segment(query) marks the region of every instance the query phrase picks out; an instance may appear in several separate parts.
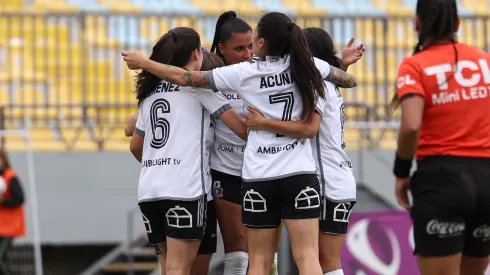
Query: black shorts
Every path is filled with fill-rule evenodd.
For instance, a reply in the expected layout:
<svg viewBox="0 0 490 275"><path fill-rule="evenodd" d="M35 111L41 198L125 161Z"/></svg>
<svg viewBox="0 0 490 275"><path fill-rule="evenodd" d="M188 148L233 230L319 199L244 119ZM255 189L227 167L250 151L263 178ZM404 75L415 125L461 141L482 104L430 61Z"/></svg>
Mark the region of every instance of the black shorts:
<svg viewBox="0 0 490 275"><path fill-rule="evenodd" d="M355 201L349 202L334 202L324 197L322 202L322 211L320 219L320 231L328 234L339 235L345 235L347 232L349 221L350 216L353 208L356 202Z"/></svg>
<svg viewBox="0 0 490 275"><path fill-rule="evenodd" d="M211 170L211 175L213 183L213 195L214 199L222 199L241 206L241 198L242 200L241 194L242 180L240 176L236 176L228 174L214 170Z"/></svg>
<svg viewBox="0 0 490 275"><path fill-rule="evenodd" d="M490 253L490 159L477 159L450 157L431 157L418 162L417 169L411 180L411 191L413 198L413 204L411 215L414 225L415 254L425 257L434 257L452 255L462 252L465 256L476 257L488 257Z"/></svg>
<svg viewBox="0 0 490 275"><path fill-rule="evenodd" d="M142 213L143 220L150 244L154 244L164 243L167 237L182 240L201 240L204 234L206 223L206 210L207 206L206 197L204 196L199 199L191 201L169 200L148 201L139 203L140 209Z"/></svg>
<svg viewBox="0 0 490 275"><path fill-rule="evenodd" d="M200 244L198 251L198 255L210 254L214 254L217 249L217 227L216 210L214 205L214 201L208 201L207 204L207 216L205 232ZM158 256L161 252L158 246L155 246L155 252Z"/></svg>
<svg viewBox="0 0 490 275"><path fill-rule="evenodd" d="M242 188L242 195L243 199L242 210L242 221L245 226L252 228L279 228L282 219L308 219L320 217L320 189L317 177L313 174L303 174L270 181L252 182L244 182Z"/></svg>

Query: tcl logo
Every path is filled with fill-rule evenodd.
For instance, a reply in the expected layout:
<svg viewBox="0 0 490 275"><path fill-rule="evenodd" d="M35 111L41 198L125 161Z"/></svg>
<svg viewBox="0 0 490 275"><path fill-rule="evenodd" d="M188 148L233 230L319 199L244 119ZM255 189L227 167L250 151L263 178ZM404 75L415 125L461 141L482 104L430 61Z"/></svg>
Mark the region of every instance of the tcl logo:
<svg viewBox="0 0 490 275"><path fill-rule="evenodd" d="M398 89L399 89L406 85L412 85L416 83L413 79L411 79L410 75L406 75L404 76L400 76L397 81L397 85Z"/></svg>
<svg viewBox="0 0 490 275"><path fill-rule="evenodd" d="M460 86L465 87L472 87L478 85L482 79L482 76L485 84L490 84L490 69L488 63L485 59L479 59L477 63L473 61L466 60L462 60L457 63L457 67L458 71L454 75L454 79ZM441 64L425 68L425 73L429 76L436 76L440 92L448 89L448 81L446 73L454 72L454 66L446 62L446 64ZM472 71L471 76L465 77L462 73L464 69Z"/></svg>

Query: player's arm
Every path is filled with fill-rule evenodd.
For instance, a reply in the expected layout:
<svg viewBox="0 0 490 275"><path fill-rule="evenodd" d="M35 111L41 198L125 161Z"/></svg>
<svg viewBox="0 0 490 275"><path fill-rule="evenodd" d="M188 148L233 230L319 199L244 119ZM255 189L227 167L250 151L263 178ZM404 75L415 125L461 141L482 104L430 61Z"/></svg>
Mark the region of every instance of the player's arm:
<svg viewBox="0 0 490 275"><path fill-rule="evenodd" d="M207 90L200 92L196 92L199 99L205 108L211 113L212 118L221 120L224 124L238 136L245 141L247 138L247 127L242 119L235 110L234 110L221 92L214 92Z"/></svg>
<svg viewBox="0 0 490 275"><path fill-rule="evenodd" d="M348 67L353 64L360 60L365 50L365 48L363 44L361 44L357 46L352 46L355 41L355 37L352 37L348 43L344 48L342 52L342 55L340 67L343 71L347 71Z"/></svg>
<svg viewBox="0 0 490 275"><path fill-rule="evenodd" d="M130 145L130 150L134 157L140 162L142 161L142 157L144 141L146 125L146 120L141 107L137 116L137 119L131 140Z"/></svg>
<svg viewBox="0 0 490 275"><path fill-rule="evenodd" d="M140 162L142 161L142 157L144 140L144 136L142 136L136 132L134 133L131 139L130 146L130 150L134 157Z"/></svg>
<svg viewBox="0 0 490 275"><path fill-rule="evenodd" d="M315 65L321 74L324 80L331 82L338 86L342 88L352 88L357 86L357 81L353 75L347 73L340 69L330 65L330 64L318 58L314 58Z"/></svg>
<svg viewBox="0 0 490 275"><path fill-rule="evenodd" d="M356 78L352 75L340 69L330 65L330 71L325 80L333 83L342 88L352 88L357 86L357 82Z"/></svg>
<svg viewBox="0 0 490 275"><path fill-rule="evenodd" d="M400 158L405 159L411 159L414 157L417 146L417 143L421 127L425 101L423 97L415 95L411 96L408 96L401 101L401 122L400 129L398 137L398 146L397 153Z"/></svg>
<svg viewBox="0 0 490 275"><path fill-rule="evenodd" d="M303 120L297 121L290 121L274 120L268 119L262 114L258 111L250 107L246 107L250 113L245 116L246 118L245 122L248 128L254 130L263 130L272 132L287 136L303 139L304 138L313 138L317 135L320 125L322 117L319 113L315 111L310 121Z"/></svg>
<svg viewBox="0 0 490 275"><path fill-rule="evenodd" d="M402 62L399 70L397 88L397 94L398 98L401 103L401 121L397 145L397 158L403 162L411 162L415 154L420 131L422 123L423 114L425 106L425 93L421 77L422 73L419 67L411 59L407 59ZM409 171L405 171L403 174L408 176Z"/></svg>
<svg viewBox="0 0 490 275"><path fill-rule="evenodd" d="M136 122L138 118L138 114L133 114L133 115L129 117L126 123L124 131L126 137L131 137L133 134L136 126Z"/></svg>
<svg viewBox="0 0 490 275"><path fill-rule="evenodd" d="M232 108L230 108L221 114L218 118L219 119L231 130L238 136L243 140L247 140L247 126L245 123L236 111Z"/></svg>
<svg viewBox="0 0 490 275"><path fill-rule="evenodd" d="M188 71L181 68L156 62L149 59L137 52L123 52L122 55L124 60L127 64L128 68L132 70L142 69L162 79L180 86L188 86L218 90L212 83L212 71Z"/></svg>

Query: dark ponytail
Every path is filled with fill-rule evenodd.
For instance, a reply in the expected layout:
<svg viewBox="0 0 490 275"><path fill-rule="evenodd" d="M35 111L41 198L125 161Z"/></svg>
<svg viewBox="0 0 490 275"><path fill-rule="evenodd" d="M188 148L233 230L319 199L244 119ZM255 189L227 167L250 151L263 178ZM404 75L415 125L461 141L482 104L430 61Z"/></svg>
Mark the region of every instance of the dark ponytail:
<svg viewBox="0 0 490 275"><path fill-rule="evenodd" d="M455 0L420 0L417 2L416 13L421 22L421 30L418 43L415 45L412 56L436 44L442 40L447 40L452 43L455 54L455 66L458 62L458 52L456 46L455 28L456 28L458 17L457 5ZM398 108L400 104L397 93L397 89L395 85L395 91L390 104L390 112L392 112ZM457 70L456 65L455 67L455 73ZM449 77L446 82L450 80Z"/></svg>
<svg viewBox="0 0 490 275"><path fill-rule="evenodd" d="M333 67L340 68L341 64L341 60L337 55L332 38L326 31L320 28L307 28L303 30L308 46L313 56L322 60L328 63Z"/></svg>
<svg viewBox="0 0 490 275"><path fill-rule="evenodd" d="M302 119L310 120L314 111L317 95L323 98L325 97L324 81L314 62L313 57L310 51L302 29L294 23L284 13L272 12L263 16L258 23L257 27L258 31L258 37L265 39L269 56L279 56L283 57L289 53L290 59L290 69L292 78L298 89L301 94L302 100Z"/></svg>
<svg viewBox="0 0 490 275"><path fill-rule="evenodd" d="M216 26L215 32L210 52L215 53L224 60L224 57L220 51L219 52L218 45L221 43L223 43L231 37L233 33L246 33L253 30L246 22L239 18L238 19L235 11L227 11L220 15L217 21Z"/></svg>
<svg viewBox="0 0 490 275"><path fill-rule="evenodd" d="M193 51L197 49L200 50L200 37L198 33L191 28L185 27L179 27L171 30L160 38L153 48L149 59L160 63L167 64L179 67L183 67L188 63ZM152 92L154 91L161 79L146 71L142 70L136 77L136 89L138 104Z"/></svg>

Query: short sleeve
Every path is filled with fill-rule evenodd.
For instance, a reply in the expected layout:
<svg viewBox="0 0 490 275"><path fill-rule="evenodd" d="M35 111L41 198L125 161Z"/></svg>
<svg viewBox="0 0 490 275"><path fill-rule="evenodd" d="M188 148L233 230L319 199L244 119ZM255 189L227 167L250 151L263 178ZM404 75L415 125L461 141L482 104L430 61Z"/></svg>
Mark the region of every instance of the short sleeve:
<svg viewBox="0 0 490 275"><path fill-rule="evenodd" d="M216 91L233 91L238 92L241 85L241 64L232 65L213 69L211 82L212 86L216 88L215 92Z"/></svg>
<svg viewBox="0 0 490 275"><path fill-rule="evenodd" d="M139 109L138 113L138 117L135 128L135 133L143 137L145 136L146 122L146 117L144 116L142 111L143 103L142 103Z"/></svg>
<svg viewBox="0 0 490 275"><path fill-rule="evenodd" d="M315 57L314 58L314 62L317 69L318 69L321 74L323 79L327 79L330 75L331 71L330 68L330 64L322 60Z"/></svg>
<svg viewBox="0 0 490 275"><path fill-rule="evenodd" d="M216 119L227 110L232 108L228 101L225 97L221 92L214 92L210 90L201 90L203 91L196 92L196 94L201 103L210 113L212 118Z"/></svg>
<svg viewBox="0 0 490 275"><path fill-rule="evenodd" d="M419 66L410 58L407 58L402 61L398 71L397 84L397 91L398 99L401 99L407 95L413 94L417 94L425 97L424 89L422 83L422 73Z"/></svg>

